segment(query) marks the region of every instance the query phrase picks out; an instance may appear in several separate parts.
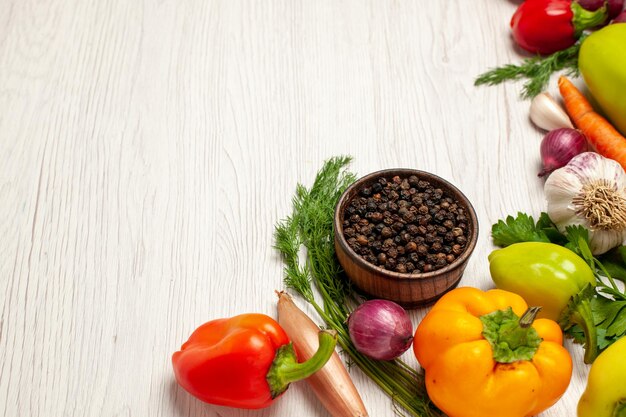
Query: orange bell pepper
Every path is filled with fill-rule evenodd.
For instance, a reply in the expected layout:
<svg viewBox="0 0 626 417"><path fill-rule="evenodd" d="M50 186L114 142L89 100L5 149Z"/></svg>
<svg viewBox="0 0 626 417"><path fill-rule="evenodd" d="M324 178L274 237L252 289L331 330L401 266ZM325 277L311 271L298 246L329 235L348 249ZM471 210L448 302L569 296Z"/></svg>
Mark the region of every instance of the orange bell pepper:
<svg viewBox="0 0 626 417"><path fill-rule="evenodd" d="M548 319L533 319L538 309L529 309L522 297L510 292L496 289L485 292L475 288L463 287L451 291L442 297L422 320L416 331L414 341L414 352L418 361L425 370L427 392L434 404L451 417L524 417L533 416L553 405L563 394L569 384L572 372L572 359L562 344L563 338L561 329L556 322Z"/></svg>

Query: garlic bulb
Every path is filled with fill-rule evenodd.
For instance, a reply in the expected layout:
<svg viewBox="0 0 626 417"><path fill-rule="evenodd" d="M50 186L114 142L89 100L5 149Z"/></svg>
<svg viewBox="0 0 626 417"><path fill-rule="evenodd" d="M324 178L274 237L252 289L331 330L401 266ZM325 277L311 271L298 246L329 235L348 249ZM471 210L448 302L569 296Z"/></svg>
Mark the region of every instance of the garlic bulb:
<svg viewBox="0 0 626 417"><path fill-rule="evenodd" d="M551 220L556 224L560 231L564 231L568 225L581 225L589 230L590 247L594 255L599 255L623 243L626 238L626 174L620 164L593 152L585 152L576 156L565 166L554 171L546 181L544 190L548 202L547 207L547 212Z"/></svg>
<svg viewBox="0 0 626 417"><path fill-rule="evenodd" d="M534 97L531 102L529 115L534 124L543 129L549 131L559 128L574 128L568 116L563 109L548 92L543 92Z"/></svg>

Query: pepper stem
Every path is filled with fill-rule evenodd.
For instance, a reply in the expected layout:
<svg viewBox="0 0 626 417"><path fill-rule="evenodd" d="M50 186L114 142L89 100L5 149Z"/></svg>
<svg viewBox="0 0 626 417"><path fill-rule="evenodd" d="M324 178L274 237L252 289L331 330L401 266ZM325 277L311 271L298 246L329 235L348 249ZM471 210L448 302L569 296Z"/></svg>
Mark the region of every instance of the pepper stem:
<svg viewBox="0 0 626 417"><path fill-rule="evenodd" d="M519 322L519 326L524 329L529 328L533 323L537 315L541 309L543 307L539 306L533 306L528 308L526 312L520 317Z"/></svg>
<svg viewBox="0 0 626 417"><path fill-rule="evenodd" d="M511 363L522 360L529 360L533 358L541 342L541 339L536 330L531 326L534 320L541 307L531 307L519 318L510 307L505 310L498 310L480 317L483 327L482 335L491 345L493 353L493 359L499 363Z"/></svg>
<svg viewBox="0 0 626 417"><path fill-rule="evenodd" d="M306 378L310 376L322 368L330 358L335 351L335 347L337 342L337 332L328 330L323 330L318 333L319 343L319 348L311 358L304 362L298 363L294 348L291 342L282 346L277 350L275 358L266 376L266 379L269 385L272 397L275 398L281 394L288 388L289 384Z"/></svg>
<svg viewBox="0 0 626 417"><path fill-rule="evenodd" d="M612 417L626 417L626 399L622 399L617 402L613 411Z"/></svg>
<svg viewBox="0 0 626 417"><path fill-rule="evenodd" d="M572 23L575 31L574 38L579 38L584 30L595 27L605 22L608 17L608 15L606 3L600 8L594 11L585 10L578 2L573 1L571 4L571 9L573 13Z"/></svg>

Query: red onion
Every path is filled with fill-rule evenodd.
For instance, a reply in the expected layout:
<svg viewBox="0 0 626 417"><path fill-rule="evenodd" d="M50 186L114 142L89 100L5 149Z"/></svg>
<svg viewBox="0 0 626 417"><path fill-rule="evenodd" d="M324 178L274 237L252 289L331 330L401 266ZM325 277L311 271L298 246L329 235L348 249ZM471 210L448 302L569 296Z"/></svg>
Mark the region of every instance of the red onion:
<svg viewBox="0 0 626 417"><path fill-rule="evenodd" d="M608 18L612 19L619 15L622 11L624 7L624 0L607 0Z"/></svg>
<svg viewBox="0 0 626 417"><path fill-rule="evenodd" d="M626 23L626 10L625 10L618 15L618 16L613 19L612 23Z"/></svg>
<svg viewBox="0 0 626 417"><path fill-rule="evenodd" d="M583 8L586 10L590 11L594 11L600 8L605 4L605 0L577 0L576 2Z"/></svg>
<svg viewBox="0 0 626 417"><path fill-rule="evenodd" d="M606 0L607 11L608 17L607 21L616 17L622 11L624 4L624 0ZM605 0L576 0L579 5L586 10L594 11L600 8L605 5Z"/></svg>
<svg viewBox="0 0 626 417"><path fill-rule="evenodd" d="M546 134L543 139L540 148L540 152L542 160L543 168L538 175L542 177L561 167L565 166L573 157L587 150L587 141L585 136L579 130L568 128L560 128L551 131Z"/></svg>
<svg viewBox="0 0 626 417"><path fill-rule="evenodd" d="M350 337L357 351L373 359L382 360L391 360L397 358L411 346L413 338L413 329L409 315L402 307L391 301L378 299L364 302L353 311L348 318L348 326Z"/></svg>

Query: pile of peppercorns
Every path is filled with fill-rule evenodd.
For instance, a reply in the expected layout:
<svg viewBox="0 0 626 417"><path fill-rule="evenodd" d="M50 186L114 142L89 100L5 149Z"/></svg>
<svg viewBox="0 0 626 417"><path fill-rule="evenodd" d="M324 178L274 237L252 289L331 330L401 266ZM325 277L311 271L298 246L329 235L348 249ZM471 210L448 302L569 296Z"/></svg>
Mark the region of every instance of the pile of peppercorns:
<svg viewBox="0 0 626 417"><path fill-rule="evenodd" d="M429 272L445 267L462 254L467 244L469 235L467 211L455 200L446 195L443 190L414 175L407 177L394 176L390 179L382 177L371 185L361 189L358 194L349 204L344 212L343 233L350 247L367 262L388 270L404 273L414 273Z"/></svg>

